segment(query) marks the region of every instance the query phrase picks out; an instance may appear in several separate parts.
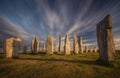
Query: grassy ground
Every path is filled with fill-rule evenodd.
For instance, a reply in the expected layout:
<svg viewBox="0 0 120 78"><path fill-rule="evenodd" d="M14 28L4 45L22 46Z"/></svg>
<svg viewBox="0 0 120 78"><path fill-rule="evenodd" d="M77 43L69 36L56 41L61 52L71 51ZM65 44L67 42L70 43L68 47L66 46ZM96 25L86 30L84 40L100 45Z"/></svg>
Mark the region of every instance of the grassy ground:
<svg viewBox="0 0 120 78"><path fill-rule="evenodd" d="M19 54L19 58L14 59L10 58L3 58L3 54L0 54L0 78L120 78L120 53L117 53L118 57L116 61L114 62L110 62L109 65L100 64L97 62L96 61L98 58L98 53L87 53L89 54L72 55L67 55L57 54L51 55L39 54L35 55L27 54Z"/></svg>

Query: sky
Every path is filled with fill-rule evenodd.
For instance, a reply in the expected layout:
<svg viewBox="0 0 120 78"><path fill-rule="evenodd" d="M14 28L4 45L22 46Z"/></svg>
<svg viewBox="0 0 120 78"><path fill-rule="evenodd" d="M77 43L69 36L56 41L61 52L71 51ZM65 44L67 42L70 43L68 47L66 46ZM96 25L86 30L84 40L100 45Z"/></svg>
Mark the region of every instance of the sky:
<svg viewBox="0 0 120 78"><path fill-rule="evenodd" d="M56 45L58 45L58 37L60 33L62 34L63 38L62 38L64 42L64 37L67 33L72 43L72 38L74 33L76 33L77 37L82 36L84 45L88 44L86 45L93 47L97 45L96 30L96 26L106 15L110 13L112 16L113 35L114 39L115 47L116 49L120 49L120 4L120 0L0 0L0 43L1 45L4 40L5 39L11 37L21 37L23 41L22 40L23 45L25 45L30 46L31 42L31 41L35 36L36 34L39 38L41 43L45 43L47 35L52 35L54 38Z"/></svg>

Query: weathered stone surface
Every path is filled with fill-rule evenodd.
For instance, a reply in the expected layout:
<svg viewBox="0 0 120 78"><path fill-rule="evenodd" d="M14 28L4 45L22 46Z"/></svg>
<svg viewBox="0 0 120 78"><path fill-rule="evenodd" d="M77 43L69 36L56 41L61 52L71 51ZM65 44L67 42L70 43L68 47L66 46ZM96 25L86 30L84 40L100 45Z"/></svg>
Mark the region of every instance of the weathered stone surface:
<svg viewBox="0 0 120 78"><path fill-rule="evenodd" d="M101 60L111 61L115 60L116 55L115 51L115 47L113 39L112 28L112 19L110 14L108 14L101 22L97 24L97 39L99 50L99 55Z"/></svg>
<svg viewBox="0 0 120 78"><path fill-rule="evenodd" d="M31 49L32 53L36 53L40 51L40 42L37 35L36 37L35 35L35 39L33 39L31 45Z"/></svg>
<svg viewBox="0 0 120 78"><path fill-rule="evenodd" d="M73 52L74 54L78 54L79 52L78 47L79 49L78 45L78 42L76 36L76 34L74 32L73 39Z"/></svg>
<svg viewBox="0 0 120 78"><path fill-rule="evenodd" d="M27 46L24 46L23 49L23 53L27 53Z"/></svg>
<svg viewBox="0 0 120 78"><path fill-rule="evenodd" d="M65 37L65 42L64 51L66 55L69 55L70 53L70 42L67 34Z"/></svg>
<svg viewBox="0 0 120 78"><path fill-rule="evenodd" d="M18 52L20 48L20 44L22 40L19 38L9 38L5 40L4 46L4 50L6 57L18 57Z"/></svg>
<svg viewBox="0 0 120 78"><path fill-rule="evenodd" d="M88 51L88 47L89 46L85 45L85 53L89 52Z"/></svg>
<svg viewBox="0 0 120 78"><path fill-rule="evenodd" d="M82 45L83 45L82 41L82 37L79 37L78 41L79 47L80 54L81 53L83 53L83 50Z"/></svg>
<svg viewBox="0 0 120 78"><path fill-rule="evenodd" d="M59 46L58 51L61 52L62 50L62 35L60 33L59 38Z"/></svg>
<svg viewBox="0 0 120 78"><path fill-rule="evenodd" d="M46 53L49 54L53 54L54 50L54 40L52 36L50 35L47 36L46 47Z"/></svg>

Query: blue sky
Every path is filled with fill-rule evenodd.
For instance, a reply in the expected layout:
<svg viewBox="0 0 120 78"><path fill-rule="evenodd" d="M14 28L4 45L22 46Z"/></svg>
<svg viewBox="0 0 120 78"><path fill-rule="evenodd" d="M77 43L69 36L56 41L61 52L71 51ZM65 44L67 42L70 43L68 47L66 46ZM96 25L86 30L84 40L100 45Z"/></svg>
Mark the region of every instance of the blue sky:
<svg viewBox="0 0 120 78"><path fill-rule="evenodd" d="M66 33L67 34L68 34L72 42L72 38L74 32L75 34L76 32L77 36L82 36L84 41L83 40L84 44L88 44L89 46L93 46L97 45L96 36L96 25L109 13L111 13L112 17L113 25L113 32L116 49L119 49L120 47L120 7L120 0L0 0L0 43L6 38L10 37L14 37L18 36L22 38L23 40L23 44L31 45L31 40L33 39L35 35L38 35L40 40L42 43L45 42L47 34L48 35L49 34L53 36L55 40L56 44L57 44L58 40L58 35L61 33L63 36L63 40Z"/></svg>

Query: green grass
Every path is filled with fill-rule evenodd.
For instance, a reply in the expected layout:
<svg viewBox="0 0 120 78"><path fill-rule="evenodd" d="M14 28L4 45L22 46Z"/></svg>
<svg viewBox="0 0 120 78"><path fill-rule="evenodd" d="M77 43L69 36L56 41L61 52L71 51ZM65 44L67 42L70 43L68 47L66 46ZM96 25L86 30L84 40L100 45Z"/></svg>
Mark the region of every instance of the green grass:
<svg viewBox="0 0 120 78"><path fill-rule="evenodd" d="M106 63L100 64L98 63L97 59L99 58L98 53L91 53L75 55L63 55L62 53L57 53L52 55L40 54L33 55L31 54L19 54L19 58L3 58L3 54L0 54L0 78L119 78L120 74L120 53L117 53L118 57L114 62L110 62L109 65L104 64Z"/></svg>

